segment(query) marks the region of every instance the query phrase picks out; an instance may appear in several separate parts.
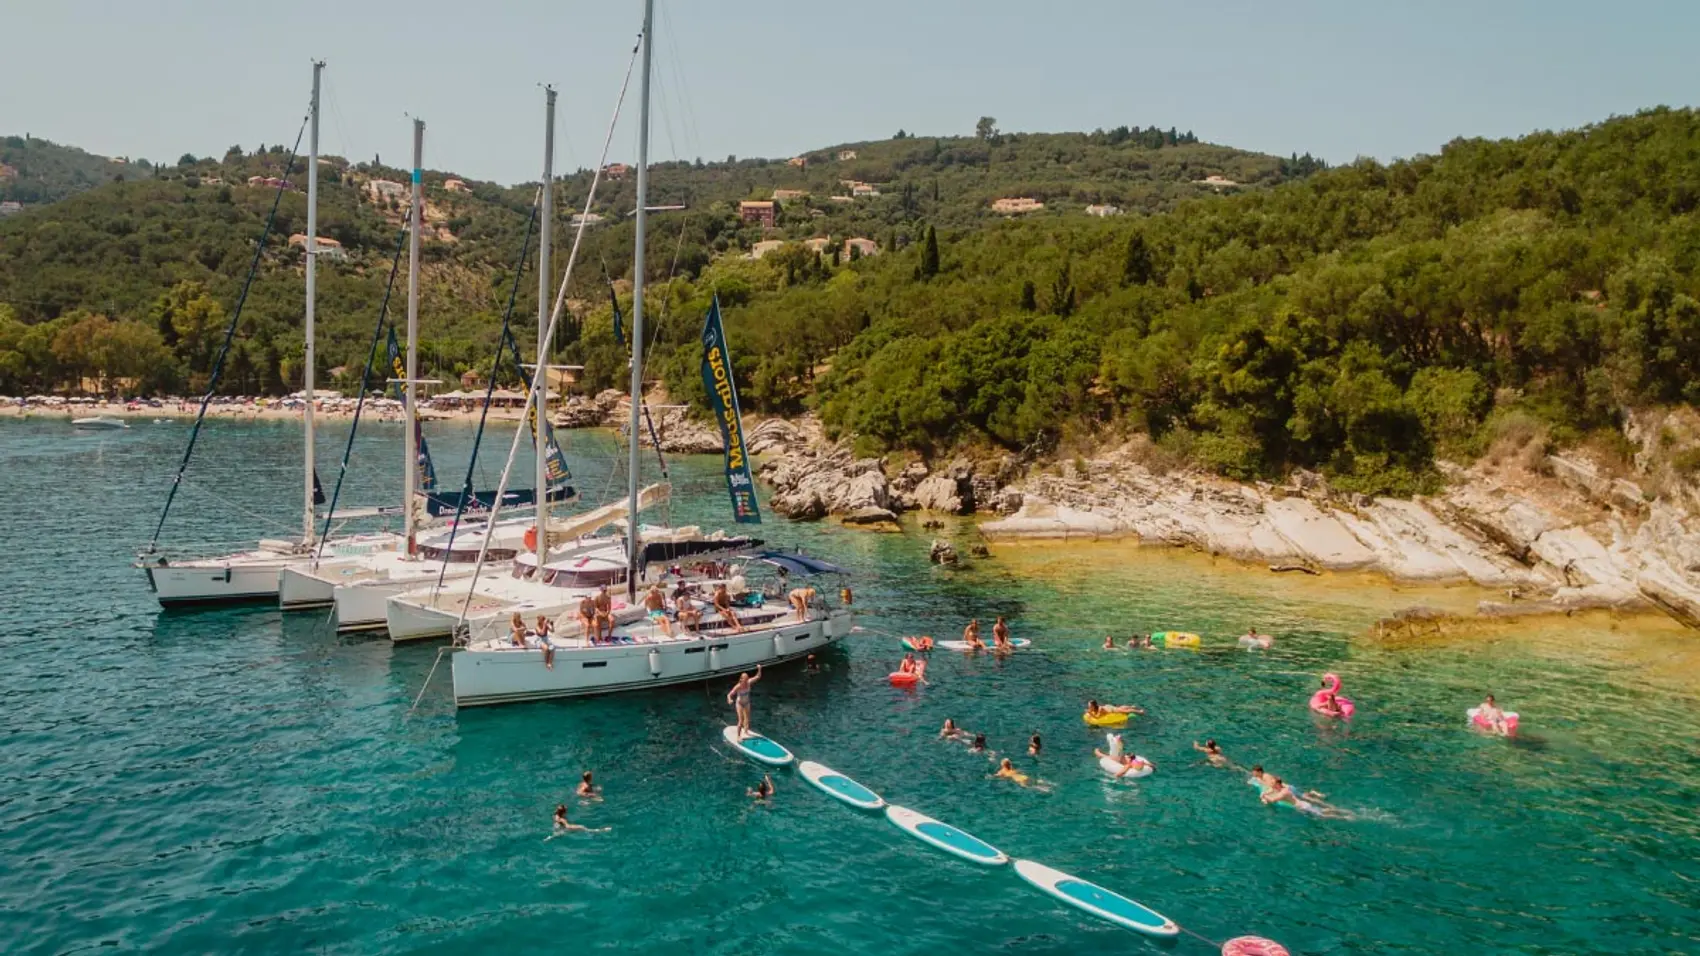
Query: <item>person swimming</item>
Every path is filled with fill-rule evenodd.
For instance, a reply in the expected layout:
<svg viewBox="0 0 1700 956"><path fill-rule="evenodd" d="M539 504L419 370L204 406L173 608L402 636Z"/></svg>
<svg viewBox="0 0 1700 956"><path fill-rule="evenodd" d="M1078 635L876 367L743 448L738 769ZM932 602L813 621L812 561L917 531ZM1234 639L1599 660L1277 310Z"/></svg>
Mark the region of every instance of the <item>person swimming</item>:
<svg viewBox="0 0 1700 956"><path fill-rule="evenodd" d="M1206 759L1212 766L1221 767L1230 767L1231 763L1222 752L1214 739L1207 739L1203 745L1194 742L1193 747L1206 755Z"/></svg>
<svg viewBox="0 0 1700 956"><path fill-rule="evenodd" d="M583 772L580 782L576 790L576 795L582 798L599 798L601 794L601 788L594 783L592 772L588 770Z"/></svg>
<svg viewBox="0 0 1700 956"><path fill-rule="evenodd" d="M806 655L805 666L805 673L819 673L821 669L814 653L810 653Z"/></svg>
<svg viewBox="0 0 1700 956"><path fill-rule="evenodd" d="M967 733L957 726L951 718L946 718L939 734L939 738L954 740L967 736Z"/></svg>
<svg viewBox="0 0 1700 956"><path fill-rule="evenodd" d="M1271 783L1276 778L1264 771L1261 764L1254 764L1250 773L1250 781L1254 783L1262 790L1267 790Z"/></svg>
<svg viewBox="0 0 1700 956"><path fill-rule="evenodd" d="M995 775L999 778L1008 779L1023 787L1028 786L1029 779L1027 775L1022 773L1014 768L1011 761L1007 758L1003 758Z"/></svg>
<svg viewBox="0 0 1700 956"><path fill-rule="evenodd" d="M1156 649L1150 634L1135 634L1129 638L1127 645L1128 649L1140 649L1149 650Z"/></svg>
<svg viewBox="0 0 1700 956"><path fill-rule="evenodd" d="M1113 635L1106 635L1101 649L1110 650L1117 650L1116 644Z"/></svg>
<svg viewBox="0 0 1700 956"><path fill-rule="evenodd" d="M969 748L972 752L983 753L987 752L987 744L985 735L982 733L976 733Z"/></svg>
<svg viewBox="0 0 1700 956"><path fill-rule="evenodd" d="M585 832L589 833L606 832L611 828L592 828L570 822L567 815L567 809L565 804L558 804L553 815L553 832L548 839L570 832Z"/></svg>
<svg viewBox="0 0 1700 956"><path fill-rule="evenodd" d="M1042 750L1042 743L1040 734L1036 733L1031 736L1028 749L1029 756L1038 757Z"/></svg>
<svg viewBox="0 0 1700 956"><path fill-rule="evenodd" d="M770 775L764 774L762 781L758 783L756 787L747 791L747 795L759 802L765 802L773 796L775 788Z"/></svg>

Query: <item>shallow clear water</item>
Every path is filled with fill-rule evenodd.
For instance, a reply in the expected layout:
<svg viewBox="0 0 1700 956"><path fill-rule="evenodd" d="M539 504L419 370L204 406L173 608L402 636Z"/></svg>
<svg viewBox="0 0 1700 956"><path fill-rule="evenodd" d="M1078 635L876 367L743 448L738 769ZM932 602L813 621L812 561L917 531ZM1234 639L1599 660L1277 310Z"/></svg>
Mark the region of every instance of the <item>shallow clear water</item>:
<svg viewBox="0 0 1700 956"><path fill-rule="evenodd" d="M0 512L0 680L7 708L0 743L0 948L7 952L536 952L572 949L725 953L1127 952L1161 947L1040 896L1009 872L959 863L779 772L773 805L756 807L742 795L761 771L729 755L718 731L729 718L722 685L456 713L444 668L409 715L438 650L335 635L320 616L261 608L161 614L128 556L149 535L188 426L139 424L127 432L84 436L47 421L0 421L0 468L17 504ZM763 533L855 566L866 632L826 658L824 674L778 670L756 688L756 727L797 752L1002 848L1118 889L1213 941L1258 932L1305 953L1674 953L1700 949L1700 758L1696 752L1696 636L1651 619L1586 618L1433 637L1373 638L1369 622L1409 603L1469 603L1474 595L1396 589L1354 579L1288 580L1177 552L1023 546L952 572L927 566L925 535L883 536L770 521ZM292 527L300 439L290 425L211 425L166 540L250 539ZM966 617L999 615L1036 645L1004 662L934 653L928 689L904 694L883 680L900 656L893 635L922 631L953 638ZM1202 765L1189 745L1206 736L1357 813L1357 821L1316 820L1260 806L1242 775ZM1107 783L1089 753L1101 737L1078 720L1085 698L1147 706L1125 736L1159 771L1139 783ZM676 522L722 523L727 508L712 458L675 461ZM395 484L397 428L372 427L349 505L381 503ZM990 777L991 763L935 736L950 715L1041 781L1028 791ZM1101 635L1140 628L1200 631L1203 652L1101 652ZM1487 739L1464 730L1462 711L1490 690L1525 719L1520 740ZM1304 707L1319 672L1337 670L1360 709L1350 727L1320 723ZM573 452L581 487L598 498L613 483L606 437L576 435ZM470 430L434 428L439 474L456 483ZM547 840L552 806L565 799L576 821L612 831ZM584 805L567 796L581 770L594 768L608 798ZM1252 623L1282 636L1266 655L1229 646ZM329 486L343 432L330 428L320 461ZM1042 758L1024 755L1032 732L1044 735ZM1175 952L1212 951L1184 935Z"/></svg>

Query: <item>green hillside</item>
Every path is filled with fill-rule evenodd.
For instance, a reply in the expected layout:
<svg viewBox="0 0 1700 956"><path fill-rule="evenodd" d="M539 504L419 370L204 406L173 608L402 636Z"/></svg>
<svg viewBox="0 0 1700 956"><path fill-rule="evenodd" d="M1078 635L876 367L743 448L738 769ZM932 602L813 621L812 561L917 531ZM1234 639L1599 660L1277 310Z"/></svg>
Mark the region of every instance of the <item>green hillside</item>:
<svg viewBox="0 0 1700 956"><path fill-rule="evenodd" d="M80 149L26 136L0 136L0 188L0 201L13 201L28 206L53 202L75 193L107 183L152 176L155 168L145 160L128 161L91 154Z"/></svg>
<svg viewBox="0 0 1700 956"><path fill-rule="evenodd" d="M226 387L232 391L283 390L299 378L302 255L286 240L305 228L304 161L276 145L204 158L185 156L175 165L89 189L0 221L0 334L0 392L51 389L88 375L153 388L199 388L211 357L198 352L196 324L219 322L235 304L276 190L253 177L292 180L244 314ZM1189 134L1125 129L1089 134L990 134L979 139L905 137L820 151L796 166L784 159L661 164L652 168L652 204L688 207L656 215L647 266L652 278L694 278L715 259L737 259L762 239L866 236L887 249L917 239L924 223L973 225L996 220L989 199L1023 195L1048 204L1033 216L1050 222L1084 218L1087 201L1112 202L1130 209L1160 209L1219 189L1193 182L1215 174L1258 190L1317 169L1315 160L1274 158L1195 142ZM422 325L427 369L442 378L488 362L536 187L489 184L434 171L425 174L428 204ZM321 159L320 235L342 243L344 260L321 259L319 315L323 370L360 367L397 240L406 198L382 192L408 182L400 168ZM575 305L606 302L606 279L630 276L635 176L604 175L574 284ZM583 207L592 173L580 170L559 184L556 248L564 264L572 212ZM770 198L775 188L806 190L809 196L781 201L773 229L741 221L737 203L752 197ZM831 199L840 177L877 184L880 194L837 203ZM520 284L519 313L535 315L535 281ZM561 345L574 349L580 328L565 334ZM80 328L55 350L52 343L73 325ZM183 318L190 302L199 318Z"/></svg>
<svg viewBox="0 0 1700 956"><path fill-rule="evenodd" d="M729 308L731 341L746 403L779 410L817 406L831 430L857 433L866 450L983 447L1069 450L1136 433L1150 434L1164 460L1194 462L1240 477L1272 475L1294 466L1322 468L1348 489L1410 491L1430 484L1437 453L1470 458L1500 433L1550 434L1560 441L1617 425L1626 407L1700 400L1700 118L1694 111L1661 109L1571 132L1537 134L1513 141L1459 140L1436 155L1388 165L1365 161L1271 190L1182 204L1169 214L1117 220L1050 219L937 231L937 240L834 268L797 248L754 262L719 261L692 287L674 289L691 315L717 286ZM696 394L692 327L665 329L663 369L677 394ZM585 352L604 350L592 322Z"/></svg>

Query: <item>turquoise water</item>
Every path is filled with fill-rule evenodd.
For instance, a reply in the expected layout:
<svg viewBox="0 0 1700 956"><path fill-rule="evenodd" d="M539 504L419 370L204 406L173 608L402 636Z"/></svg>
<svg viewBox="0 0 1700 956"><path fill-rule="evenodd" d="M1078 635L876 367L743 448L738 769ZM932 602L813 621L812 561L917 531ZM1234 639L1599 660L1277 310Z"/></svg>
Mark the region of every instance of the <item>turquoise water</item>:
<svg viewBox="0 0 1700 956"><path fill-rule="evenodd" d="M0 421L0 465L15 506L0 511L0 678L7 714L0 734L0 949L8 953L130 952L523 953L571 950L704 953L1211 952L1193 937L1163 945L1063 906L1001 869L959 862L777 770L771 806L744 797L764 769L731 753L719 731L731 718L723 685L456 713L444 669L409 714L438 650L335 635L320 616L261 608L161 614L128 555L150 532L186 426L142 424L124 433L78 436L60 421ZM1305 953L1670 953L1700 950L1700 777L1692 636L1650 621L1576 620L1429 641L1366 637L1366 624L1419 596L1339 580L1290 582L1179 554L1001 548L997 559L946 572L926 565L926 539L770 522L764 533L864 569L855 586L868 631L825 659L823 673L777 670L756 686L755 727L792 750L991 843L1123 893L1213 940L1257 932ZM220 424L211 429L167 539L248 539L293 525L299 439L289 426ZM906 694L885 681L901 654L893 634L955 637L966 617L999 614L1035 646L1004 660L934 652L927 688ZM1205 766L1189 745L1209 734L1240 762L1257 762L1357 813L1357 821L1318 820L1261 806L1238 774ZM1159 770L1136 784L1107 782L1090 753L1102 737L1078 719L1086 697L1147 707L1125 738ZM676 462L677 520L721 521L726 503L710 459ZM399 431L373 428L351 505L383 503ZM1204 651L1102 652L1102 633L1137 628L1199 631ZM1463 711L1488 690L1523 715L1524 737L1506 742L1465 731ZM948 715L1038 779L1030 790L990 776L995 764L935 735ZM1324 669L1337 670L1360 708L1351 726L1320 723L1304 705ZM575 469L589 492L612 486L605 438L575 436ZM431 433L441 474L454 483L469 432L447 426ZM575 822L612 830L548 840L552 807L566 801ZM1266 655L1226 646L1251 622L1282 637ZM607 791L601 803L569 797L585 768ZM320 470L331 484L341 432L330 429ZM1043 756L1028 758L1025 740L1043 734Z"/></svg>

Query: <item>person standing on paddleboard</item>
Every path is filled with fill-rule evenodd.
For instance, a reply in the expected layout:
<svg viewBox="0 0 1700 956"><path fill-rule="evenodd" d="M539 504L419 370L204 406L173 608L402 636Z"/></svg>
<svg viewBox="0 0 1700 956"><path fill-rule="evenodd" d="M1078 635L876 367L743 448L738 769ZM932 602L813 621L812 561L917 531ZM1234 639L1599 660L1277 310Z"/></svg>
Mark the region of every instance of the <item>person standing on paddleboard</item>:
<svg viewBox="0 0 1700 956"><path fill-rule="evenodd" d="M751 686L762 677L762 665L758 664L754 676L747 673L740 674L737 682L727 696L727 702L735 707L739 739L750 736L751 711Z"/></svg>

